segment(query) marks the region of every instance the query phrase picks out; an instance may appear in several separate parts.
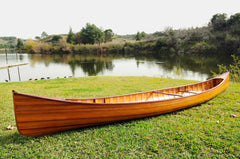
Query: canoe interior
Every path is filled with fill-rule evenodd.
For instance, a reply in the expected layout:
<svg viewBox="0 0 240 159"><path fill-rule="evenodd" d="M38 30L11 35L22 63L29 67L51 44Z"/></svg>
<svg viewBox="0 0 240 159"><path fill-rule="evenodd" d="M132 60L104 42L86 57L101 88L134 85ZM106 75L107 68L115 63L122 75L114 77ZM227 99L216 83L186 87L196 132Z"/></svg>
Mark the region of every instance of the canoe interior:
<svg viewBox="0 0 240 159"><path fill-rule="evenodd" d="M166 100L185 97L198 94L213 88L219 85L224 79L222 78L216 78L203 82L195 84L177 87L165 89L151 91L125 95L109 97L97 98L77 99L65 99L65 100L74 102L85 103L113 104L116 103L129 103L148 102L155 101Z"/></svg>

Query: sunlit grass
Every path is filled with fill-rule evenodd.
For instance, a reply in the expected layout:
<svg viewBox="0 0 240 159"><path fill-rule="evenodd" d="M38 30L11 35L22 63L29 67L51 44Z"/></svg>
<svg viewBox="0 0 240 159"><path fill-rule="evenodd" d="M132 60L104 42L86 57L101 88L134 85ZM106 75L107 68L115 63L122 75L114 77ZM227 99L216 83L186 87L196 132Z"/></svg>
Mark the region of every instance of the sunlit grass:
<svg viewBox="0 0 240 159"><path fill-rule="evenodd" d="M144 77L99 77L90 77L63 79L6 83L0 83L0 119L1 123L0 128L0 158L148 158L156 157L159 158L238 158L240 155L240 125L239 118L234 118L230 117L231 113L240 114L240 83L231 83L228 90L209 101L200 105L187 109L171 113L143 119L117 123L108 125L79 129L41 137L25 137L19 134L16 129L9 131L5 128L10 125L15 125L12 96L11 91L14 90L19 92L37 95L65 98L78 98L97 97L118 95L169 87L177 86L192 83L196 81L179 80Z"/></svg>

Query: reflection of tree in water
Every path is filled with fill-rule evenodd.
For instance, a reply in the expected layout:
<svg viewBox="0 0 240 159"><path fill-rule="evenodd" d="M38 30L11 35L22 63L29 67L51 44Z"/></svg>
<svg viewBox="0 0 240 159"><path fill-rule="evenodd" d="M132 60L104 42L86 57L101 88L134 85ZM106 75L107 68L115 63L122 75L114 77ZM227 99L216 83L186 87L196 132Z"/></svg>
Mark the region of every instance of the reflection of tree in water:
<svg viewBox="0 0 240 159"><path fill-rule="evenodd" d="M76 68L80 66L83 71L83 72L89 76L95 76L97 75L105 70L113 70L113 67L112 58L110 58L99 56L85 56L81 55L65 54L58 54L48 55L42 54L40 55L33 55L30 57L29 57L31 60L33 65L37 62L42 62L44 63L46 67L48 67L50 63L60 63L67 64L70 66L73 76L75 75Z"/></svg>
<svg viewBox="0 0 240 159"><path fill-rule="evenodd" d="M218 66L216 65L223 63L228 64L230 59L229 57L219 56L219 57L208 55L209 56L203 55L186 54L182 55L176 55L171 54L173 55L165 55L157 56L156 59L158 59L160 61L164 61L164 63L160 64L159 67L163 67L165 71L166 70L170 71L172 70L177 74L181 74L182 70L189 70L194 72L198 72L202 74L207 74L211 76L211 71L218 72Z"/></svg>
<svg viewBox="0 0 240 159"><path fill-rule="evenodd" d="M76 67L81 67L82 71L89 76L95 76L99 74L99 73L104 71L105 70L113 70L114 65L113 67L112 59L100 56L89 56L73 55L69 62L67 63L70 65L73 75L75 74Z"/></svg>
<svg viewBox="0 0 240 159"><path fill-rule="evenodd" d="M138 60L137 59L136 64L138 68L140 64L144 64L144 61L140 61Z"/></svg>
<svg viewBox="0 0 240 159"><path fill-rule="evenodd" d="M76 64L75 60L73 60L69 62L69 65L71 69L73 77L74 75L75 77Z"/></svg>
<svg viewBox="0 0 240 159"><path fill-rule="evenodd" d="M79 65L82 69L84 73L88 74L90 76L94 76L98 74L99 72L103 70L104 66L104 62L102 61L97 61L94 59L91 60L87 62L87 61L82 62L84 63L79 63Z"/></svg>
<svg viewBox="0 0 240 159"><path fill-rule="evenodd" d="M44 63L47 68L50 64L50 62L49 61L45 61Z"/></svg>
<svg viewBox="0 0 240 159"><path fill-rule="evenodd" d="M23 55L21 54L19 54L19 60L22 61L23 59Z"/></svg>
<svg viewBox="0 0 240 159"><path fill-rule="evenodd" d="M85 74L88 74L88 76L95 76L107 69L108 70L112 70L113 68L113 66L112 61L110 61L102 59L95 58L93 59L86 59L78 61L75 64L78 66L80 66Z"/></svg>
<svg viewBox="0 0 240 159"><path fill-rule="evenodd" d="M153 54L146 56L117 56L113 56L109 55L108 57L100 56L89 55L69 54L63 54L41 55L34 54L29 56L32 66L37 62L44 63L47 68L51 63L66 64L70 66L73 75L75 75L77 68L80 67L86 75L93 76L97 75L105 70L113 70L114 66L112 62L113 59L130 59L134 58L136 61L136 65L138 66L142 63L148 63L145 61L149 61L149 67L154 67L157 63L161 69L168 71L173 71L175 74L184 76L184 72L189 71L196 72L202 74L206 74L211 75L211 71L218 72L217 64L227 64L231 63L232 57L216 56L204 55L184 54L180 55L172 54L166 55L160 54L154 57Z"/></svg>

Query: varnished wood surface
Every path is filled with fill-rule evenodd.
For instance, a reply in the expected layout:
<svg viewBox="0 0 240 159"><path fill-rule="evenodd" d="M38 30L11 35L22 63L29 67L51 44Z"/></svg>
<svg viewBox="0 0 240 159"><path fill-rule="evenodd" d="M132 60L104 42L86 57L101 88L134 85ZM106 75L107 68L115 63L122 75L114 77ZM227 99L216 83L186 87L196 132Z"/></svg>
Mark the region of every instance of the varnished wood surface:
<svg viewBox="0 0 240 159"><path fill-rule="evenodd" d="M214 97L224 90L228 88L229 80L229 72L207 81L195 84L171 88L139 93L133 94L110 97L83 99L63 99L43 97L14 92L13 90L13 95L15 115L18 130L22 135L29 136L40 136L77 128L103 124L124 120L134 119L166 113L189 107L206 101Z"/></svg>

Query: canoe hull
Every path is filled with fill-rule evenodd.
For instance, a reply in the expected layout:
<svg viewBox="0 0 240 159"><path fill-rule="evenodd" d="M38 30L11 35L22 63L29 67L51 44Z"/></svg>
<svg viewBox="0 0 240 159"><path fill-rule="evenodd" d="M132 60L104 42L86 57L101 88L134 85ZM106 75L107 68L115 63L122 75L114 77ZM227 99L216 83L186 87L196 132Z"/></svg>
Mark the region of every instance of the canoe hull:
<svg viewBox="0 0 240 159"><path fill-rule="evenodd" d="M13 91L14 107L15 113L15 117L18 129L21 134L27 136L38 136L50 134L72 129L91 126L98 125L120 121L124 120L128 120L140 118L162 114L182 109L196 105L204 102L209 100L228 88L229 80L229 73L224 75L224 80L216 87L214 87L201 93L185 97L162 100L156 101L124 103L88 103L69 101L61 99L55 99L24 94Z"/></svg>

